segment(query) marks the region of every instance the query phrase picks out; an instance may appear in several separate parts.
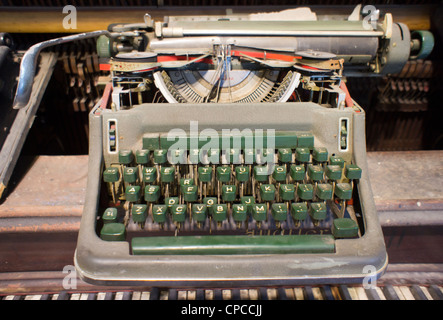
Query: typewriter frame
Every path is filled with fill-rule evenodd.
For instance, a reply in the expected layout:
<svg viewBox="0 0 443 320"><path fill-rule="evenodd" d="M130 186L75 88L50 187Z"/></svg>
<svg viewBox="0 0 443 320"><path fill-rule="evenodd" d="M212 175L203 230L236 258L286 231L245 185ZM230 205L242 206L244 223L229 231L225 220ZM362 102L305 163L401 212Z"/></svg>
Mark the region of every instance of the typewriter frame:
<svg viewBox="0 0 443 320"><path fill-rule="evenodd" d="M311 102L244 104L240 106L235 104L142 104L132 109L115 111L100 108L100 101L89 114L90 129L89 166L86 198L74 261L80 278L90 283L104 285L215 286L282 285L360 283L366 278L376 279L382 275L389 262L372 194L368 173L365 136L365 112L355 103L353 108L336 109L326 108ZM346 161L353 160L362 170L362 176L357 185L364 223L364 233L359 239L335 239L335 253L227 255L152 255L138 256L130 254L130 242L110 242L100 239L95 230L97 221L104 156L104 132L108 119L117 119L120 132L124 132L119 141L122 147L129 147L124 143L131 143L124 137L133 136L141 148L142 134L150 132L166 132L172 128L186 128L191 120L198 120L200 124L217 130L226 127L243 129L252 125L256 128L282 130L293 128L309 131L315 126L328 141L315 141L326 146L331 153L340 153L337 146L335 150L331 145L337 145L338 126L325 126L325 120L350 118L350 150L343 155ZM285 114L292 111L292 117L277 117L276 109Z"/></svg>

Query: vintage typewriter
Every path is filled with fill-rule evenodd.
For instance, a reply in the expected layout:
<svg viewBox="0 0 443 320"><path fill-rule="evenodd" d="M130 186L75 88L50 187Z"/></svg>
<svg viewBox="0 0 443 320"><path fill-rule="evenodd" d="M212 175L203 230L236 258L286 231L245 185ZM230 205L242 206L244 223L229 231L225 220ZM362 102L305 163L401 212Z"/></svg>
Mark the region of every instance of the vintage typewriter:
<svg viewBox="0 0 443 320"><path fill-rule="evenodd" d="M385 246L372 195L366 158L365 112L350 96L346 88L346 77L396 73L410 59L423 57L430 51L427 32L410 32L405 25L393 22L392 16L358 6L349 17L321 17L305 8L268 13L244 15L167 17L162 21L153 21L148 14L140 24L113 24L105 31L60 38L58 43L86 37L96 37L101 69L111 71L102 98L89 115L90 148L87 193L75 257L75 263L80 276L88 282L100 284L197 285L299 284L360 282L367 277L377 278L383 274L388 262Z"/></svg>

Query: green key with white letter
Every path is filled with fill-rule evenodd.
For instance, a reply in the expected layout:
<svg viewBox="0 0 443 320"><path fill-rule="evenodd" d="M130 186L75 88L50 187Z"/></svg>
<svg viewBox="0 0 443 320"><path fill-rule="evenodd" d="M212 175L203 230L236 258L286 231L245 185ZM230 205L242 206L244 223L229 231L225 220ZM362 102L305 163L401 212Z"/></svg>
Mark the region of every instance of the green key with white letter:
<svg viewBox="0 0 443 320"><path fill-rule="evenodd" d="M104 170L103 177L104 182L110 182L110 183L119 181L120 176L119 169L115 167L110 167Z"/></svg>
<svg viewBox="0 0 443 320"><path fill-rule="evenodd" d="M252 216L255 221L259 222L261 221L265 221L267 218L267 206L263 204L256 204L252 206Z"/></svg>
<svg viewBox="0 0 443 320"><path fill-rule="evenodd" d="M136 167L125 167L123 173L124 171L123 177L125 182L128 183L134 183L137 181L138 175L138 168Z"/></svg>
<svg viewBox="0 0 443 320"><path fill-rule="evenodd" d="M210 182L212 179L212 167L199 167L198 170L198 177L200 181L205 182Z"/></svg>
<svg viewBox="0 0 443 320"><path fill-rule="evenodd" d="M264 201L274 201L275 199L275 186L272 184L265 184L260 186L260 192L261 200Z"/></svg>
<svg viewBox="0 0 443 320"><path fill-rule="evenodd" d="M222 167L217 167L217 174L216 176L218 181L223 182L229 182L231 177L231 168L229 167L226 166Z"/></svg>
<svg viewBox="0 0 443 320"><path fill-rule="evenodd" d="M203 204L193 204L192 207L192 219L198 222L203 222L206 220L207 214L207 205Z"/></svg>
<svg viewBox="0 0 443 320"><path fill-rule="evenodd" d="M225 204L216 204L211 207L212 209L212 216L215 221L220 222L226 220L227 216L227 205Z"/></svg>
<svg viewBox="0 0 443 320"><path fill-rule="evenodd" d="M295 188L293 184L281 184L279 188L279 192L280 196L283 201L289 201L294 200L295 196Z"/></svg>
<svg viewBox="0 0 443 320"><path fill-rule="evenodd" d="M139 223L143 223L145 222L148 215L147 210L147 205L143 204L134 204L132 207L132 215L133 221Z"/></svg>
<svg viewBox="0 0 443 320"><path fill-rule="evenodd" d="M117 208L111 207L113 208L107 208L104 212L102 216L103 221L105 224L108 223L117 222L117 212L118 214Z"/></svg>
<svg viewBox="0 0 443 320"><path fill-rule="evenodd" d="M285 203L273 203L271 209L271 213L274 219L275 220L281 222L281 221L285 221L287 218L287 207Z"/></svg>
<svg viewBox="0 0 443 320"><path fill-rule="evenodd" d="M174 222L178 222L181 223L185 221L186 217L187 206L183 204L174 204L172 206L170 210L171 210L172 219Z"/></svg>
<svg viewBox="0 0 443 320"><path fill-rule="evenodd" d="M146 167L144 168L143 169L143 181L146 183L153 183L156 181L157 175L157 169L154 167Z"/></svg>
<svg viewBox="0 0 443 320"><path fill-rule="evenodd" d="M133 202L137 202L140 198L140 186L127 186L125 192L125 196L127 201Z"/></svg>
<svg viewBox="0 0 443 320"><path fill-rule="evenodd" d="M145 190L144 197L145 201L150 202L157 202L160 196L160 187L157 185L147 185L146 187L145 185Z"/></svg>
<svg viewBox="0 0 443 320"><path fill-rule="evenodd" d="M292 203L291 208L291 215L293 219L297 221L301 221L306 219L308 210L307 207L306 203Z"/></svg>
<svg viewBox="0 0 443 320"><path fill-rule="evenodd" d="M161 223L167 222L166 221L167 205L154 205L152 209L152 214L154 222Z"/></svg>
<svg viewBox="0 0 443 320"><path fill-rule="evenodd" d="M232 212L234 221L239 222L246 221L247 217L247 212L248 210L246 205L242 204L234 204L232 207Z"/></svg>
<svg viewBox="0 0 443 320"><path fill-rule="evenodd" d="M175 175L175 171L174 167L162 167L160 171L160 178L161 182L166 183L172 183L174 180Z"/></svg>
<svg viewBox="0 0 443 320"><path fill-rule="evenodd" d="M226 202L230 202L235 201L236 197L236 186L234 185L224 185L222 188L222 200Z"/></svg>

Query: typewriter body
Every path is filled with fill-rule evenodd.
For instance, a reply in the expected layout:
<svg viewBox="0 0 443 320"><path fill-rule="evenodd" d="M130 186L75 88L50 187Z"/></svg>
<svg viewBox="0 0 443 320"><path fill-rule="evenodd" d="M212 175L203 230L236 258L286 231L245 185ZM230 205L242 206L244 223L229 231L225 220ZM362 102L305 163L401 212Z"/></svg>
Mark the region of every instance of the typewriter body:
<svg viewBox="0 0 443 320"><path fill-rule="evenodd" d="M101 100L89 115L90 144L87 194L74 262L81 277L90 283L105 284L200 286L223 286L261 284L271 285L360 282L366 277L377 278L383 274L388 262L385 246L372 195L366 158L365 129L365 113L346 91L345 77L363 74L396 73L420 46L404 25L394 23L389 13L378 19L362 17L359 6L347 19L323 20L306 8L273 13L211 17L168 17L162 22L153 22L147 14L140 25L112 25L97 41L102 68L110 71L111 77Z"/></svg>

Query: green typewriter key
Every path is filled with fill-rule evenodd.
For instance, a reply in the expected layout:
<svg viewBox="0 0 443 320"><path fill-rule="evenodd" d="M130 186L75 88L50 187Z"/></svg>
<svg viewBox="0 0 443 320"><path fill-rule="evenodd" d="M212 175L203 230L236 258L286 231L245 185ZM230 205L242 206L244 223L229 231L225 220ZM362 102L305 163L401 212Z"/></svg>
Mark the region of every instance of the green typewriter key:
<svg viewBox="0 0 443 320"><path fill-rule="evenodd" d="M149 150L143 149L136 151L136 163L139 164L144 165L148 164L149 160Z"/></svg>
<svg viewBox="0 0 443 320"><path fill-rule="evenodd" d="M296 148L296 154L295 152L296 158L296 160L300 162L309 162L310 160L310 152L309 148L303 148L300 147Z"/></svg>
<svg viewBox="0 0 443 320"><path fill-rule="evenodd" d="M217 167L216 173L217 172L216 176L218 181L226 183L230 181L231 177L231 168L226 166L222 167Z"/></svg>
<svg viewBox="0 0 443 320"><path fill-rule="evenodd" d="M199 164L200 162L200 150L198 149L193 149L189 150L189 160L190 164Z"/></svg>
<svg viewBox="0 0 443 320"><path fill-rule="evenodd" d="M247 182L249 179L250 174L249 170L249 167L245 166L236 166L235 170L236 176L236 180L240 182Z"/></svg>
<svg viewBox="0 0 443 320"><path fill-rule="evenodd" d="M260 186L260 196L262 201L274 201L275 199L275 186L272 184L264 184Z"/></svg>
<svg viewBox="0 0 443 320"><path fill-rule="evenodd" d="M236 197L236 186L234 185L224 185L222 188L222 200L226 202L230 202L235 201Z"/></svg>
<svg viewBox="0 0 443 320"><path fill-rule="evenodd" d="M210 149L208 152L208 160L209 164L219 164L220 162L220 150L218 149Z"/></svg>
<svg viewBox="0 0 443 320"><path fill-rule="evenodd" d="M298 147L303 147L312 149L314 146L314 137L312 134L308 133L302 133L297 135L298 141Z"/></svg>
<svg viewBox="0 0 443 320"><path fill-rule="evenodd" d="M206 220L208 208L207 207L205 204L193 204L192 207L192 219L197 222L203 222Z"/></svg>
<svg viewBox="0 0 443 320"><path fill-rule="evenodd" d="M117 222L117 215L118 213L117 208L107 208L102 215L103 223L110 223Z"/></svg>
<svg viewBox="0 0 443 320"><path fill-rule="evenodd" d="M352 188L351 184L347 183L337 183L335 187L335 194L339 199L344 200L350 200L352 197Z"/></svg>
<svg viewBox="0 0 443 320"><path fill-rule="evenodd" d="M271 148L266 148L262 150L262 164L264 160L269 163L274 163L275 159L275 150Z"/></svg>
<svg viewBox="0 0 443 320"><path fill-rule="evenodd" d="M119 181L120 177L119 169L115 167L106 168L103 174L103 178L104 182L108 182L110 183Z"/></svg>
<svg viewBox="0 0 443 320"><path fill-rule="evenodd" d="M150 202L156 202L159 200L161 191L160 190L160 186L156 185L146 185L145 188L144 197L145 201Z"/></svg>
<svg viewBox="0 0 443 320"><path fill-rule="evenodd" d="M173 212L171 210L171 209L173 205L179 204L179 198L177 197L166 197L165 200L165 204L167 207L169 213Z"/></svg>
<svg viewBox="0 0 443 320"><path fill-rule="evenodd" d="M100 237L102 240L109 241L124 241L126 236L126 232L125 225L121 223L106 223L108 224L104 224L100 232Z"/></svg>
<svg viewBox="0 0 443 320"><path fill-rule="evenodd" d="M286 180L286 176L287 172L286 166L276 166L275 165L274 170L272 175L275 180L279 182L282 182Z"/></svg>
<svg viewBox="0 0 443 320"><path fill-rule="evenodd" d="M160 171L160 181L164 183L171 183L174 181L175 177L175 168L173 167L162 167Z"/></svg>
<svg viewBox="0 0 443 320"><path fill-rule="evenodd" d="M170 210L171 210L172 220L175 222L181 223L185 222L186 216L187 206L183 204L175 204L174 206L173 204Z"/></svg>
<svg viewBox="0 0 443 320"><path fill-rule="evenodd" d="M186 178L181 178L180 181L180 188L183 193L184 189L185 191L187 187L195 185L194 184L194 179Z"/></svg>
<svg viewBox="0 0 443 320"><path fill-rule="evenodd" d="M301 199L306 201L308 200L312 200L313 198L313 185L311 184L299 184L297 187L297 194L300 198Z"/></svg>
<svg viewBox="0 0 443 320"><path fill-rule="evenodd" d="M340 180L342 176L342 168L338 165L327 165L325 171L327 178L331 180Z"/></svg>
<svg viewBox="0 0 443 320"><path fill-rule="evenodd" d="M153 183L156 181L157 177L157 169L154 167L144 167L143 170L143 181L146 183Z"/></svg>
<svg viewBox="0 0 443 320"><path fill-rule="evenodd" d="M254 173L254 177L257 182L267 182L268 180L269 173L268 172L268 167L266 166L254 166L253 173Z"/></svg>
<svg viewBox="0 0 443 320"><path fill-rule="evenodd" d="M156 149L158 150L154 150L154 162L157 164L163 164L167 162L167 151L163 149Z"/></svg>
<svg viewBox="0 0 443 320"><path fill-rule="evenodd" d="M295 188L293 184L281 184L279 188L279 194L282 200L285 201L291 201L295 199Z"/></svg>
<svg viewBox="0 0 443 320"><path fill-rule="evenodd" d="M256 161L256 153L254 149L245 149L244 152L244 163L247 164L254 164Z"/></svg>
<svg viewBox="0 0 443 320"><path fill-rule="evenodd" d="M206 197L203 199L203 203L206 204L206 205L209 211L212 207L212 206L216 204L217 202L217 198L215 197Z"/></svg>
<svg viewBox="0 0 443 320"><path fill-rule="evenodd" d="M328 200L332 199L333 193L333 188L331 184L326 183L324 184L319 184L317 185L316 194L319 199L324 200Z"/></svg>
<svg viewBox="0 0 443 320"><path fill-rule="evenodd" d="M166 205L153 205L152 211L153 221L161 224L166 222L166 214L168 210L166 209L168 209Z"/></svg>
<svg viewBox="0 0 443 320"><path fill-rule="evenodd" d="M187 160L186 151L182 149L172 149L168 151L168 153L167 158L171 164L186 164L187 162Z"/></svg>
<svg viewBox="0 0 443 320"><path fill-rule="evenodd" d="M204 182L211 182L212 180L212 167L199 167L198 170L198 177L199 181Z"/></svg>
<svg viewBox="0 0 443 320"><path fill-rule="evenodd" d="M273 155L275 155L275 150L271 148L264 148L262 151L262 156L267 157Z"/></svg>
<svg viewBox="0 0 443 320"><path fill-rule="evenodd" d="M239 164L240 162L240 155L241 153L239 149L232 148L228 150L227 155L229 158L229 163L232 164Z"/></svg>
<svg viewBox="0 0 443 320"><path fill-rule="evenodd" d="M134 183L137 181L138 175L138 168L136 167L125 167L123 171L123 177L125 182L128 183Z"/></svg>
<svg viewBox="0 0 443 320"><path fill-rule="evenodd" d="M292 160L292 150L289 148L281 148L279 149L278 150L278 158L280 162L285 163L290 163Z"/></svg>
<svg viewBox="0 0 443 320"><path fill-rule="evenodd" d="M271 207L271 213L274 219L275 220L279 222L284 221L287 219L287 207L285 203L273 203Z"/></svg>
<svg viewBox="0 0 443 320"><path fill-rule="evenodd" d="M291 165L290 171L290 175L292 178L294 180L299 182L304 180L305 176L305 167L302 165Z"/></svg>
<svg viewBox="0 0 443 320"><path fill-rule="evenodd" d="M127 186L125 190L125 194L126 200L131 202L135 202L139 201L141 195L140 194L140 186Z"/></svg>
<svg viewBox="0 0 443 320"><path fill-rule="evenodd" d="M242 196L240 200L241 202L241 204L245 205L247 207L248 213L252 213L252 207L255 203L255 198L252 196Z"/></svg>
<svg viewBox="0 0 443 320"><path fill-rule="evenodd" d="M334 219L332 227L332 233L335 238L354 238L358 236L358 231L359 231L357 223L353 220L349 218L336 218L338 219Z"/></svg>
<svg viewBox="0 0 443 320"><path fill-rule="evenodd" d="M198 187L196 185L190 186L189 186L183 189L183 197L184 201L189 202L193 202L197 201L198 197Z"/></svg>
<svg viewBox="0 0 443 320"><path fill-rule="evenodd" d="M361 178L362 172L361 168L354 164L349 164L351 165L347 165L345 169L345 175L348 179L352 180L359 179Z"/></svg>
<svg viewBox="0 0 443 320"><path fill-rule="evenodd" d="M327 213L326 204L323 202L317 202L315 203L311 203L310 209L309 211L311 216L313 220L317 221L324 220L326 217L326 211Z"/></svg>
<svg viewBox="0 0 443 320"><path fill-rule="evenodd" d="M120 150L119 153L118 157L120 165L121 164L128 165L132 163L134 157L132 152L131 150L123 149L125 150Z"/></svg>
<svg viewBox="0 0 443 320"><path fill-rule="evenodd" d="M318 162L324 162L328 161L328 150L324 147L317 147L313 149L312 155L314 160Z"/></svg>
<svg viewBox="0 0 443 320"><path fill-rule="evenodd" d="M307 207L306 203L292 203L291 206L291 214L292 218L296 221L302 221L306 219L308 210Z"/></svg>
<svg viewBox="0 0 443 320"><path fill-rule="evenodd" d="M319 181L323 180L323 169L321 166L317 165L308 165L308 176L314 181Z"/></svg>
<svg viewBox="0 0 443 320"><path fill-rule="evenodd" d="M242 204L234 204L232 207L232 212L234 221L239 222L241 222L246 221L247 217L248 209L246 205Z"/></svg>
<svg viewBox="0 0 443 320"><path fill-rule="evenodd" d="M344 165L344 159L342 157L336 156L331 156L330 159L329 164L332 165L336 165L340 166L341 169L343 169Z"/></svg>
<svg viewBox="0 0 443 320"><path fill-rule="evenodd" d="M216 204L211 207L212 209L212 216L215 222L221 222L227 219L227 205L225 204Z"/></svg>
<svg viewBox="0 0 443 320"><path fill-rule="evenodd" d="M133 221L139 223L144 223L146 220L148 216L148 214L147 205L143 204L134 204L132 207L132 212L131 210Z"/></svg>
<svg viewBox="0 0 443 320"><path fill-rule="evenodd" d="M252 216L255 221L259 222L267 220L267 206L263 204L256 204L252 206Z"/></svg>

